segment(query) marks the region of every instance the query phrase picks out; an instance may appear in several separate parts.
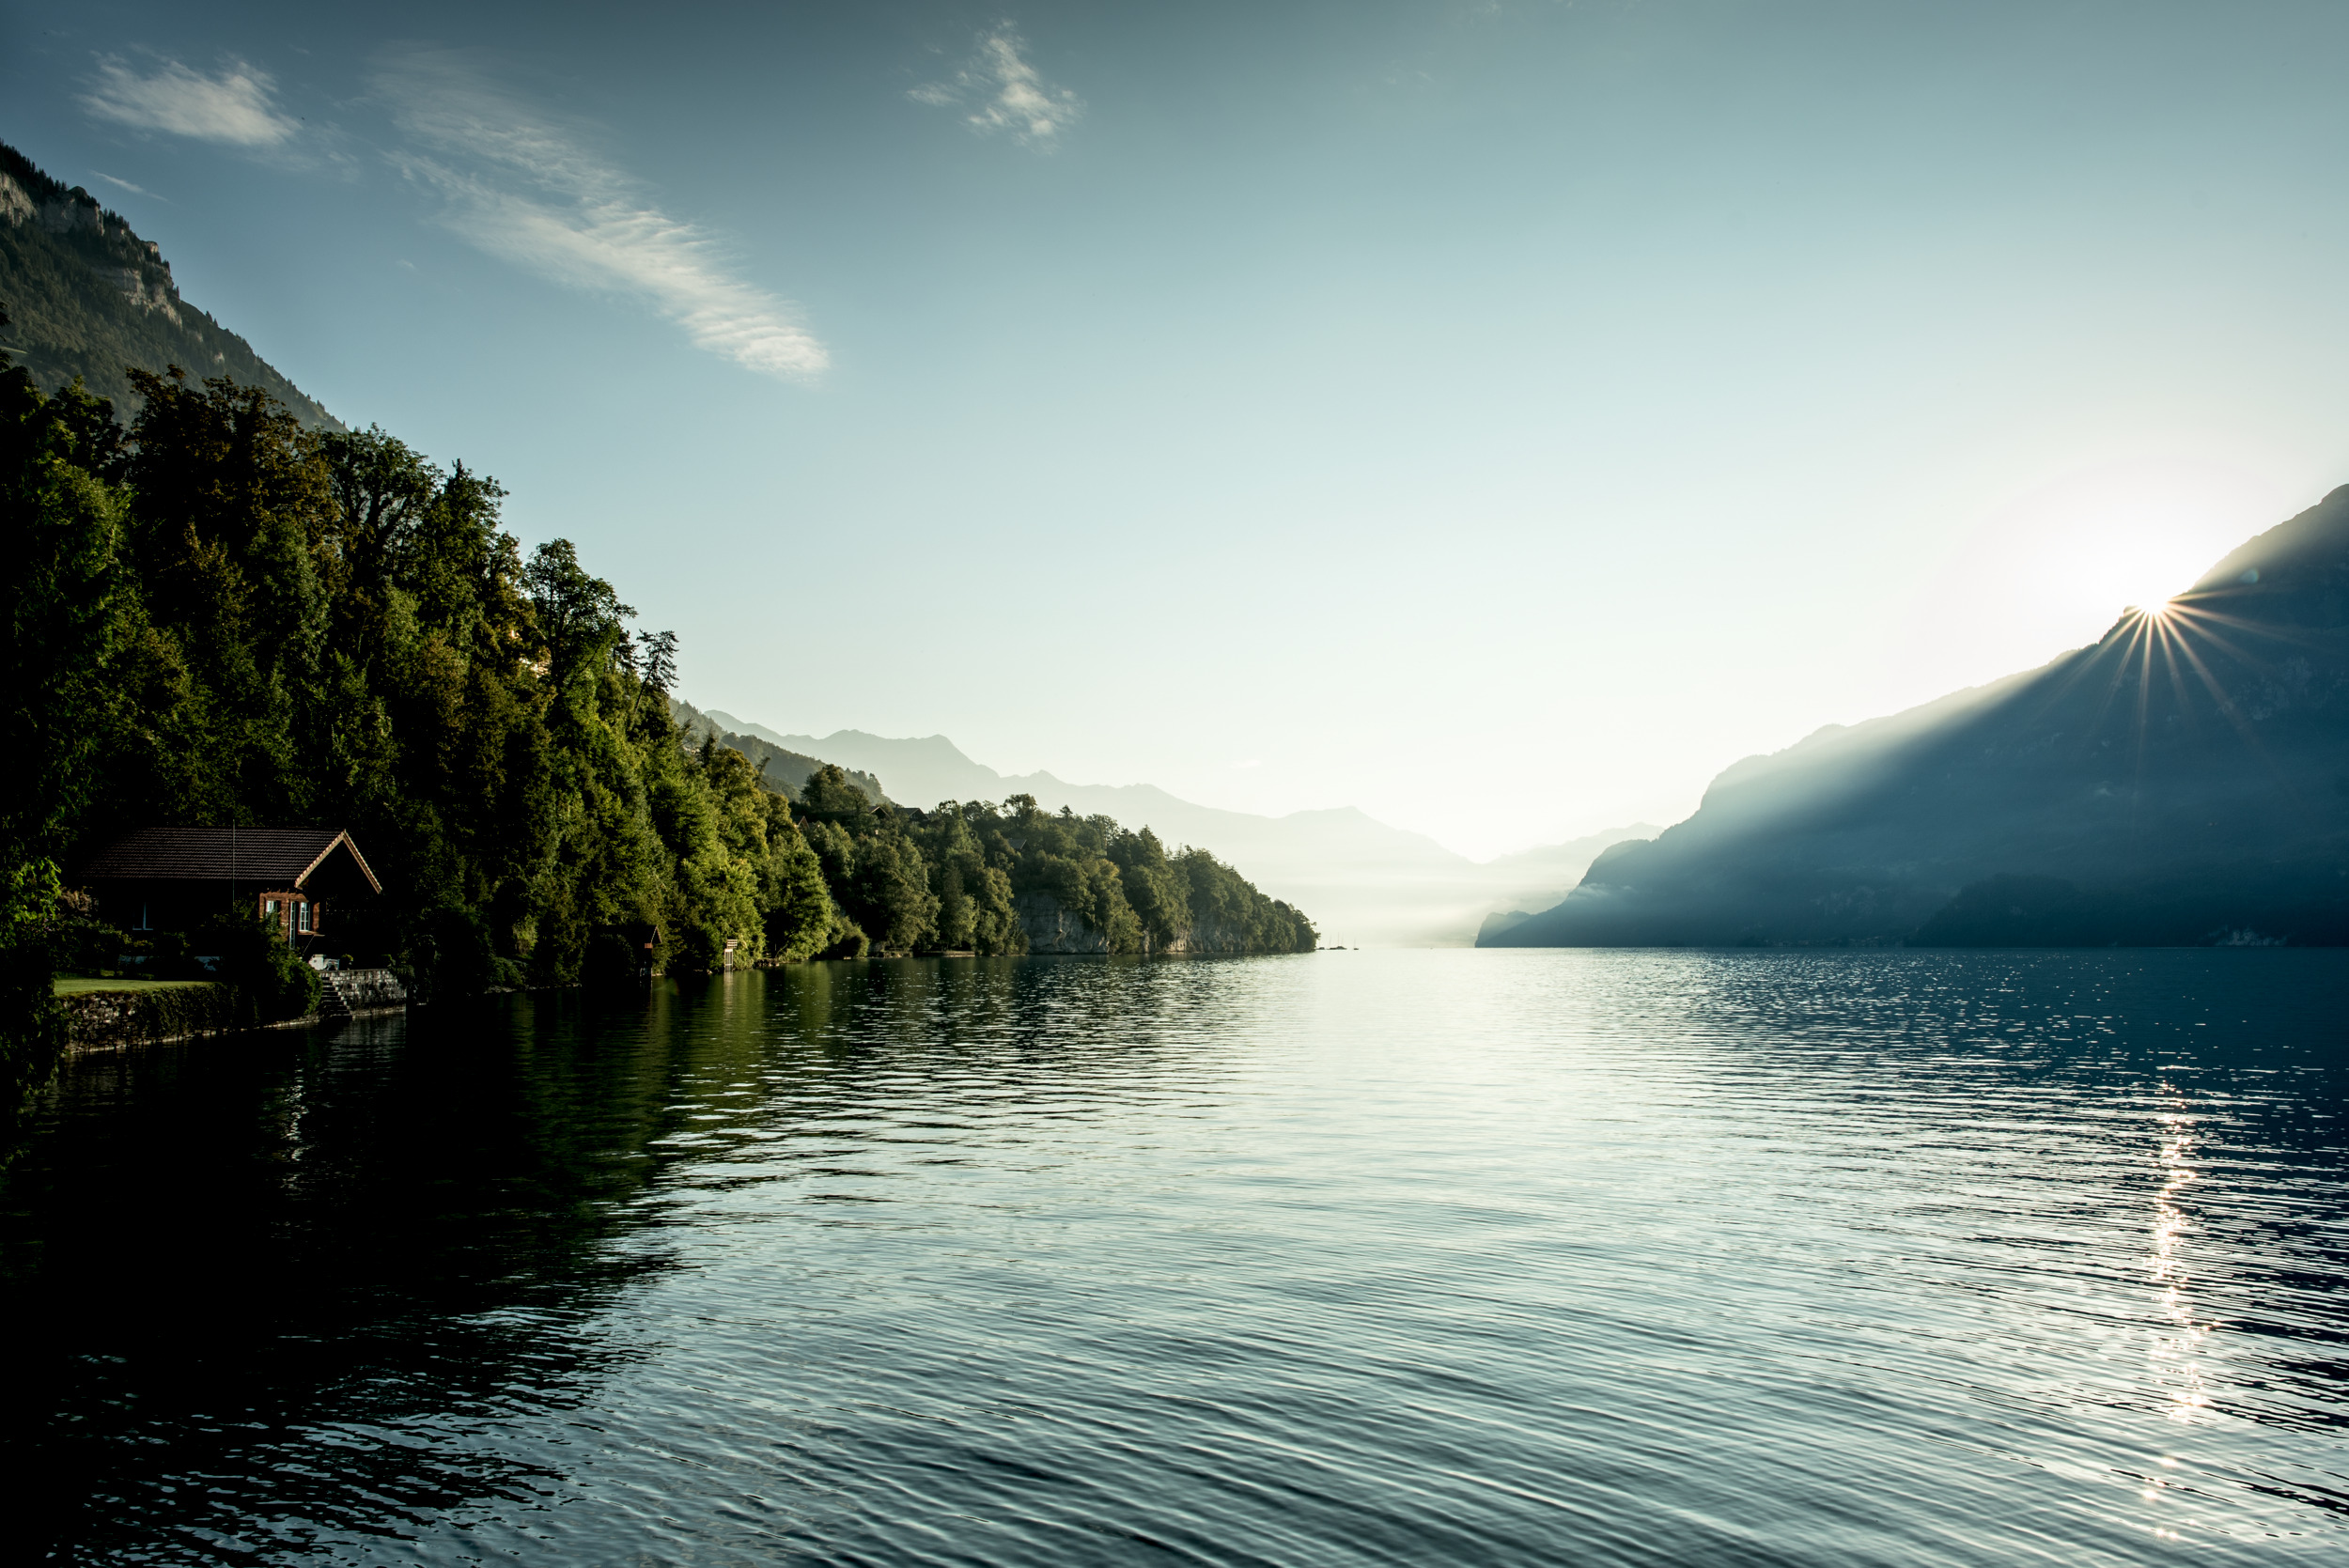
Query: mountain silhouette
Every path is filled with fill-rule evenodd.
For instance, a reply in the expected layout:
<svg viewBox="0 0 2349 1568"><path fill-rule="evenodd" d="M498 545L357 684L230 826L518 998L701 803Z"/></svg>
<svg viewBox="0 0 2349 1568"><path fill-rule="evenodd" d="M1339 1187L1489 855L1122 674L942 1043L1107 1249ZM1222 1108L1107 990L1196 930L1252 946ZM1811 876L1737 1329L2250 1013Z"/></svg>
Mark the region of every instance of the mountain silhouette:
<svg viewBox="0 0 2349 1568"><path fill-rule="evenodd" d="M2106 945L2349 943L2349 486L2236 551L2169 605L2126 612L2099 642L2035 670L1859 726L1829 726L1779 754L1747 759L1719 775L1692 816L1653 839L1619 845L1599 856L1572 893L1553 908L1483 935L1479 945Z"/></svg>

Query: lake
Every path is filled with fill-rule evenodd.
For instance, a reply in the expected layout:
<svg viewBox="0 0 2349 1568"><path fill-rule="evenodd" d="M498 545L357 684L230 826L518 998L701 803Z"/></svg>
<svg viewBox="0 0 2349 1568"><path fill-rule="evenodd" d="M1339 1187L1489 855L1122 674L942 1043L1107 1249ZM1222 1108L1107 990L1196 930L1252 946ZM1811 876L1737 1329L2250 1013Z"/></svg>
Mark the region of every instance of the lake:
<svg viewBox="0 0 2349 1568"><path fill-rule="evenodd" d="M2321 952L1701 953L1504 950L1187 960L942 960L818 965L660 986L622 1006L555 994L72 1061L0 1185L13 1536L71 1562L1017 1563L2336 1563L2349 1555L2349 954Z"/></svg>

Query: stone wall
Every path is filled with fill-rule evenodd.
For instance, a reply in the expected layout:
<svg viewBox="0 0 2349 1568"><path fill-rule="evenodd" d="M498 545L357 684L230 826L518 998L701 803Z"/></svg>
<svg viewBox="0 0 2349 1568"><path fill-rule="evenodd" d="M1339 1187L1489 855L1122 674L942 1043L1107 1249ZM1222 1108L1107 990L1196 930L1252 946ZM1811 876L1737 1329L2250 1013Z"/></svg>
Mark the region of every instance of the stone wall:
<svg viewBox="0 0 2349 1568"><path fill-rule="evenodd" d="M56 999L67 1016L70 1048L84 1049L157 1043L181 1038L226 1032L236 1027L235 993L227 986L195 985L72 993Z"/></svg>

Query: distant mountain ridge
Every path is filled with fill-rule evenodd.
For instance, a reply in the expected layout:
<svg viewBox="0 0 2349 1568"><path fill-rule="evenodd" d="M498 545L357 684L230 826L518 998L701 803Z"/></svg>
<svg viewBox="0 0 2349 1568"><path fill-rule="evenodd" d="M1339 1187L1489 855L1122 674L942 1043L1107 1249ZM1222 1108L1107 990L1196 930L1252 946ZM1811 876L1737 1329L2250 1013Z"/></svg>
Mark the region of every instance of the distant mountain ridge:
<svg viewBox="0 0 2349 1568"><path fill-rule="evenodd" d="M181 298L160 249L79 187L69 187L38 168L16 148L0 143L0 304L11 323L0 332L8 350L44 391L54 393L79 376L94 395L112 399L126 415L140 402L124 373L126 365L161 373L175 364L195 379L221 376L270 392L307 427L343 428L339 421L257 354L246 341Z"/></svg>
<svg viewBox="0 0 2349 1568"><path fill-rule="evenodd" d="M1313 911L1327 941L1467 946L1488 908L1541 893L1562 896L1598 850L1646 829L1623 829L1479 864L1422 834L1388 826L1353 807L1302 811L1273 817L1192 804L1154 785L1072 785L1048 772L1006 776L968 757L945 736L896 739L847 729L822 737L786 734L712 708L707 718L719 727L793 753L855 768L878 778L894 802L928 808L944 800L999 801L1013 794L1032 794L1047 809L1107 815L1131 827L1148 826L1170 845L1198 845L1237 867L1268 893Z"/></svg>
<svg viewBox="0 0 2349 1568"><path fill-rule="evenodd" d="M714 737L720 744L743 753L770 785L797 794L826 762L785 748L760 737L732 731L729 727L735 722L725 715L706 715L680 699L670 698L672 713L689 742L697 745L707 737ZM847 779L876 803L887 800L879 781L869 772L847 770Z"/></svg>
<svg viewBox="0 0 2349 1568"><path fill-rule="evenodd" d="M1828 726L1779 754L1750 758L1722 772L1692 816L1653 839L1610 847L1556 908L1483 934L1480 945L1634 945L2349 943L2349 486L2235 551L2166 608L2124 613L2101 641L2034 670L1858 726Z"/></svg>
<svg viewBox="0 0 2349 1568"><path fill-rule="evenodd" d="M786 749L863 769L879 777L899 803L927 807L945 800L999 800L1011 794L1033 794L1050 810L1066 806L1084 815L1099 812L1131 823L1148 822L1169 842L1186 839L1217 847L1206 835L1246 839L1262 834L1269 823L1310 825L1319 837L1344 841L1348 851L1390 863L1422 867L1472 863L1424 835L1385 826L1351 806L1301 812L1276 818L1197 805L1150 784L1103 785L1071 784L1046 771L1006 776L970 758L943 735L900 740L847 729L823 737L780 734L714 709L708 715L715 723Z"/></svg>

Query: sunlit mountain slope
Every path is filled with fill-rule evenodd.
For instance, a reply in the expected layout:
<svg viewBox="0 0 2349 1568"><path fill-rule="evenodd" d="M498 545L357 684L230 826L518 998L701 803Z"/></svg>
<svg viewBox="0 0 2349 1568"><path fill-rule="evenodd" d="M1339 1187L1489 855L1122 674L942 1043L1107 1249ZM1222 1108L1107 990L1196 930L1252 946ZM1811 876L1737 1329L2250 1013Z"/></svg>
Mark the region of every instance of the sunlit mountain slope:
<svg viewBox="0 0 2349 1568"><path fill-rule="evenodd" d="M2349 487L2239 549L2169 606L2125 613L2102 640L2035 671L1864 725L1826 729L1784 752L1742 762L1717 778L1695 815L1652 840L1617 846L1599 858L1563 904L1482 939L1490 946L1892 943L2015 944L2349 943Z"/></svg>

